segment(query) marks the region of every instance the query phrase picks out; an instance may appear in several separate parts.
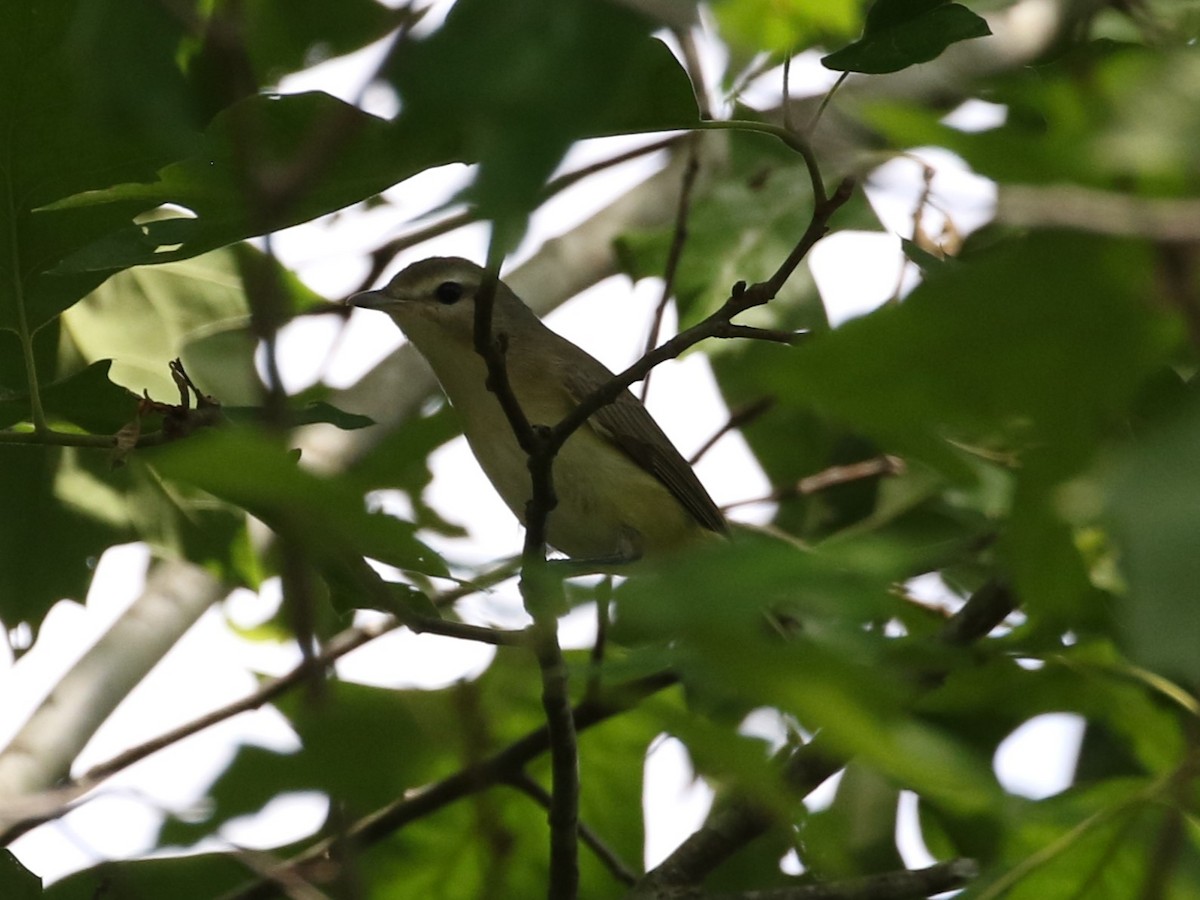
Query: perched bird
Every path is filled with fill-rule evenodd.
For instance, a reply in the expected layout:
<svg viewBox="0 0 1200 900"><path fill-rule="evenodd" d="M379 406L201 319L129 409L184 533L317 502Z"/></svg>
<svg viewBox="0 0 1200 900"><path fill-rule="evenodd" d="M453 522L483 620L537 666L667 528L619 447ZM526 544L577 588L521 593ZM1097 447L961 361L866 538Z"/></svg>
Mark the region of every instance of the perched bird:
<svg viewBox="0 0 1200 900"><path fill-rule="evenodd" d="M554 460L553 479L558 502L547 519L548 544L577 560L630 561L671 551L709 533L723 534L727 527L723 516L689 466L638 399L628 391L601 409L567 439ZM532 488L526 453L521 449L496 396L486 387L486 366L474 348L474 300L485 273L480 266L461 258L428 258L403 269L384 289L357 294L348 301L354 306L387 312L429 364L462 421L464 433L478 462L504 501L522 523ZM554 426L591 392L614 376L612 372L583 350L551 330L501 281L495 291L491 332L504 343L508 379L530 424Z"/></svg>

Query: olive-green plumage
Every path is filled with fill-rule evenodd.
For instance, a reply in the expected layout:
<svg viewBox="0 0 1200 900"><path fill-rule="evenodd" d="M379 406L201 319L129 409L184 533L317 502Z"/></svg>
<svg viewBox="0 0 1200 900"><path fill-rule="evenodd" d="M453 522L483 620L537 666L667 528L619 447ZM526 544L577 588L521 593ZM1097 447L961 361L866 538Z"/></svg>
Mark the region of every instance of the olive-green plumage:
<svg viewBox="0 0 1200 900"><path fill-rule="evenodd" d="M558 504L548 517L548 543L571 557L589 559L631 559L668 552L708 533L724 533L727 524L712 499L640 401L627 391L596 413L565 442L554 463L553 474ZM523 521L531 483L526 459L496 398L485 386L486 368L473 346L474 298L485 272L477 265L461 258L430 258L407 267L382 290L360 294L350 300L356 306L387 312L431 366L463 424L464 433L477 460L510 509ZM603 364L545 326L505 284L498 283L493 308L493 333L505 341L507 373L515 395L531 424L555 425L584 397L614 376Z"/></svg>

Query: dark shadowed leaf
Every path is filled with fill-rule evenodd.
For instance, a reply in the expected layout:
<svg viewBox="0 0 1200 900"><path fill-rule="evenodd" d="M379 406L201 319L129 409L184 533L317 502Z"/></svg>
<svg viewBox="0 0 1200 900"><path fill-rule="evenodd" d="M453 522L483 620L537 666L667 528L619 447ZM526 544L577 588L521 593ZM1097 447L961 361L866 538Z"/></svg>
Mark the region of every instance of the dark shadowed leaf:
<svg viewBox="0 0 1200 900"><path fill-rule="evenodd" d="M0 884L4 885L6 894L13 900L36 900L42 896L42 881L37 875L30 871L14 856L10 850L5 849L0 852Z"/></svg>
<svg viewBox="0 0 1200 900"><path fill-rule="evenodd" d="M126 523L109 523L71 503L70 488L60 482L62 457L75 455L76 451L42 447L4 447L0 476L0 544L4 549L0 556L0 620L11 626L25 621L36 628L52 604L64 598L84 600L95 563L107 547L136 537Z"/></svg>
<svg viewBox="0 0 1200 900"><path fill-rule="evenodd" d="M144 453L146 459L166 477L196 486L248 511L305 546L312 559L332 562L364 555L399 567L435 575L444 573L443 565L436 555L413 537L414 527L391 516L368 512L360 494L342 481L317 476L299 467L294 456L256 430L229 427L200 434L162 449Z"/></svg>
<svg viewBox="0 0 1200 900"><path fill-rule="evenodd" d="M991 32L985 20L964 6L944 0L877 0L867 15L863 37L854 43L822 58L822 63L828 68L840 71L879 74L893 72L934 59L952 44L968 39L989 36Z"/></svg>
<svg viewBox="0 0 1200 900"><path fill-rule="evenodd" d="M208 128L197 154L161 169L155 182L125 183L77 196L42 213L55 223L62 217L88 214L109 217L109 234L60 262L55 275L111 271L132 266L183 260L269 230L279 230L368 198L430 166L459 160L461 151L436 133L421 136L399 122L394 126L321 92L249 97L221 113ZM290 171L296 178L297 191L284 202L272 204L247 187L248 180L270 172L273 180ZM145 212L170 203L184 211L175 217L134 224L128 211ZM255 135L256 168L247 172L243 146L249 134ZM324 150L319 154L312 149L319 143Z"/></svg>
<svg viewBox="0 0 1200 900"><path fill-rule="evenodd" d="M389 75L404 104L400 120L413 134L434 134L464 149L469 159L482 163L479 176L471 192L485 217L503 219L518 235L539 191L572 141L585 136L686 127L697 122L696 106L687 78L664 44L650 38L651 23L623 5L582 0L564 0L549 5L535 0L512 0L501 5L485 0L460 0L437 33L398 52Z"/></svg>
<svg viewBox="0 0 1200 900"><path fill-rule="evenodd" d="M1195 553L1197 505L1200 497L1200 476L1194 463L1200 442L1200 419L1193 397L1192 408L1178 420L1149 435L1121 454L1113 479L1108 514L1119 551L1121 573L1129 584L1120 601L1121 632L1135 661L1193 684L1200 675L1200 663L1194 650L1200 643L1200 617L1196 612L1195 590L1200 574L1200 554Z"/></svg>
<svg viewBox="0 0 1200 900"><path fill-rule="evenodd" d="M131 898L172 897L178 900L211 900L250 880L250 876L244 864L229 853L210 853L193 856L124 862L106 862L67 877L48 888L44 896L48 900L94 900L107 894Z"/></svg>
<svg viewBox="0 0 1200 900"><path fill-rule="evenodd" d="M101 360L62 380L41 387L40 396L48 419L66 421L95 434L112 434L133 418L138 406L137 396L108 379L112 360ZM29 421L29 402L26 394L0 396L0 427L7 427L17 422Z"/></svg>

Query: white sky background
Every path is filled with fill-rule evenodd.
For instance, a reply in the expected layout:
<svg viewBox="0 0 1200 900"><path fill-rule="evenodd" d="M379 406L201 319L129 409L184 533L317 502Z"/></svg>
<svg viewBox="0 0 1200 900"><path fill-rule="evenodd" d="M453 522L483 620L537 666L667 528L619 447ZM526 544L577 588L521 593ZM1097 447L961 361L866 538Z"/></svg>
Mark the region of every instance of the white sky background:
<svg viewBox="0 0 1200 900"><path fill-rule="evenodd" d="M202 810L204 792L244 741L289 751L299 746L282 715L268 709L234 718L148 758L109 780L91 802L19 839L11 848L29 868L49 881L104 859L144 854L164 811ZM211 609L130 695L77 760L78 772L128 747L254 691L256 671L279 675L299 661L295 649L239 639L225 620L248 626L269 617L279 599L277 582L257 596L242 590L222 609ZM0 745L8 741L55 682L138 595L148 556L144 547L133 545L110 550L100 561L86 607L63 601L50 611L36 645L16 664L0 660ZM876 170L865 187L888 233L838 233L818 244L808 259L834 325L874 308L894 293L902 271L898 235L911 236L912 215L922 188L920 167L912 160L897 160ZM334 299L350 291L366 271L362 253L403 231L414 214L436 208L466 183L469 175L461 165L426 173L389 192L396 205L344 214L275 235L272 248L315 289ZM336 386L350 385L403 339L380 314L358 310L342 335L331 319L307 318L288 327L280 340L280 362L288 389L300 389L319 377ZM495 495L460 439L437 453L430 499L447 517L471 527L469 544L430 541L459 559L486 560L516 553L522 540L518 523ZM393 687L439 687L483 671L493 649L434 636L392 633L351 654L337 667L344 678ZM653 279L632 287L626 278L612 278L547 317L550 325L618 371L638 357L646 329L614 332L604 311L614 302L647 322L662 285ZM693 780L684 747L674 740L660 740L647 761L647 864L661 860L702 820L711 798L707 789ZM1019 729L1000 749L995 763L1004 786L1025 796L1044 797L1065 787L1082 729L1078 718L1043 716ZM656 369L648 406L686 456L720 426L727 416L701 354ZM629 163L573 189L541 209L510 268L554 235L573 227L662 164L654 159ZM311 834L325 818L326 801L316 794L281 798L257 815L228 825L224 844L264 849ZM964 234L988 220L994 191L945 151L931 150L920 156L938 169L933 196ZM697 471L719 503L763 495L768 485L739 438L731 435L706 456ZM371 49L288 80L286 92L320 89L354 101L380 50ZM483 260L488 233L475 225L430 242L400 258L390 272L425 255L458 255ZM491 621L506 616L515 625L524 617L514 591L502 591L471 603ZM907 802L899 835L908 862L915 865L930 861L915 828L915 804ZM793 91L811 93L827 85L830 74L805 58L792 67ZM628 140L591 141L571 153L565 170L608 156L630 145ZM572 646L589 646L592 624L585 609L564 622L564 641ZM985 127L1004 111L976 103L956 114L959 127ZM934 577L912 586L924 600L948 603L949 591ZM368 91L365 104L378 115L395 111L390 96ZM754 88L768 102L780 83L777 75ZM756 733L779 733L769 716L753 724ZM724 63L710 48L704 64L712 74ZM820 806L833 796L828 784L809 801ZM927 213L926 228L936 234L939 217Z"/></svg>

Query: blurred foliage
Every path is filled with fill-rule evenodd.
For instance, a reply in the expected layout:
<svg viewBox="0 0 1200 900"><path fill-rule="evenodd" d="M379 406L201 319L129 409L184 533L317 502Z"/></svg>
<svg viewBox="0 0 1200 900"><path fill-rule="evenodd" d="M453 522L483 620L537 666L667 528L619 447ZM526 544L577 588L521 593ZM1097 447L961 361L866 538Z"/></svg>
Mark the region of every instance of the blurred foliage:
<svg viewBox="0 0 1200 900"><path fill-rule="evenodd" d="M591 717L580 734L581 818L629 870L642 871L644 758L659 734L677 737L724 807L748 796L776 825L719 866L707 886L737 892L866 875L904 866L895 831L903 791L917 795L921 838L937 860L970 855L982 869L962 897L1200 898L1197 768L1200 411L1195 381L1200 323L1200 237L1156 241L1135 215L1079 231L991 223L944 257L915 235L904 251L921 265L920 285L869 314L831 329L817 284L804 266L746 324L809 333L797 346L731 341L703 347L729 408L765 410L739 430L776 492L775 537L752 533L630 578L616 588L605 656L569 654L576 698ZM428 501L429 455L457 433L448 410L425 408L337 477L305 468L291 447L293 426L366 427L321 384L289 397L263 380L262 347L287 320L324 311L324 303L255 238L362 203L439 165L475 164L463 197L514 245L564 155L579 139L698 126L693 87L641 2L459 0L437 28L373 1L9 0L0 22L0 438L0 620L37 630L53 602L84 598L96 560L109 546L134 540L251 588L301 558L313 587L310 631L284 613L274 627L325 638L367 606L352 568L366 556L404 572L391 601L433 616L425 590L452 569L417 532L459 533ZM1061 6L1070 19L1038 57L980 74L955 69L932 94L869 87L905 83L852 78L817 127L853 129L815 161L826 171L870 177L874 165L924 146L951 150L998 187L1069 185L1140 204L1198 200L1200 67L1194 4L1149 3ZM212 784L204 808L164 819L157 848L203 847L230 822L295 792L319 792L331 802L318 836L271 852L282 860L466 769L535 740L544 719L535 664L524 650L504 647L479 679L439 690L370 688L333 679L274 701L299 739L294 753L244 745ZM546 812L530 793L550 781L545 758L532 753L527 775L465 793L304 872L332 897L540 897L546 889ZM988 31L977 12L943 0L814 3L718 0L701 19L728 54L728 70L708 73L738 117L768 128L783 117L736 91L792 53L813 50L839 72L896 73ZM814 191L806 160L768 134L728 132L697 181L672 289L683 327L719 309L735 283L768 279L811 221ZM225 851L102 864L50 886L49 898L218 896L247 882L263 863ZM1050 712L1075 714L1088 728L1070 787L1038 801L1010 793L993 770L998 747L1025 722ZM827 807L811 809L763 740L742 732L747 717L765 708L848 763ZM393 91L400 111L387 121L322 91L278 94L286 75L387 39L373 89ZM1021 611L981 641L947 638L948 611L983 585L1012 585ZM664 273L674 240L671 209L616 241L619 264L635 279ZM154 433L197 403L196 391L219 400L218 425L113 456L104 436ZM628 888L595 853L581 850L583 898L621 897ZM903 469L812 489L801 481L886 455L901 458ZM1003 121L979 131L951 125L944 112L972 99L1004 107ZM885 230L860 191L831 220L836 231ZM58 446L31 441L34 385L48 426L98 446ZM37 896L37 878L4 856L4 896ZM914 599L910 580L936 574L947 587L945 605ZM640 694L629 685L669 667L678 686ZM402 492L411 520L379 513L380 491ZM806 869L798 879L779 866L792 850ZM576 605L601 588L572 586ZM167 364L179 357L194 390ZM805 123L817 108L793 100Z"/></svg>

